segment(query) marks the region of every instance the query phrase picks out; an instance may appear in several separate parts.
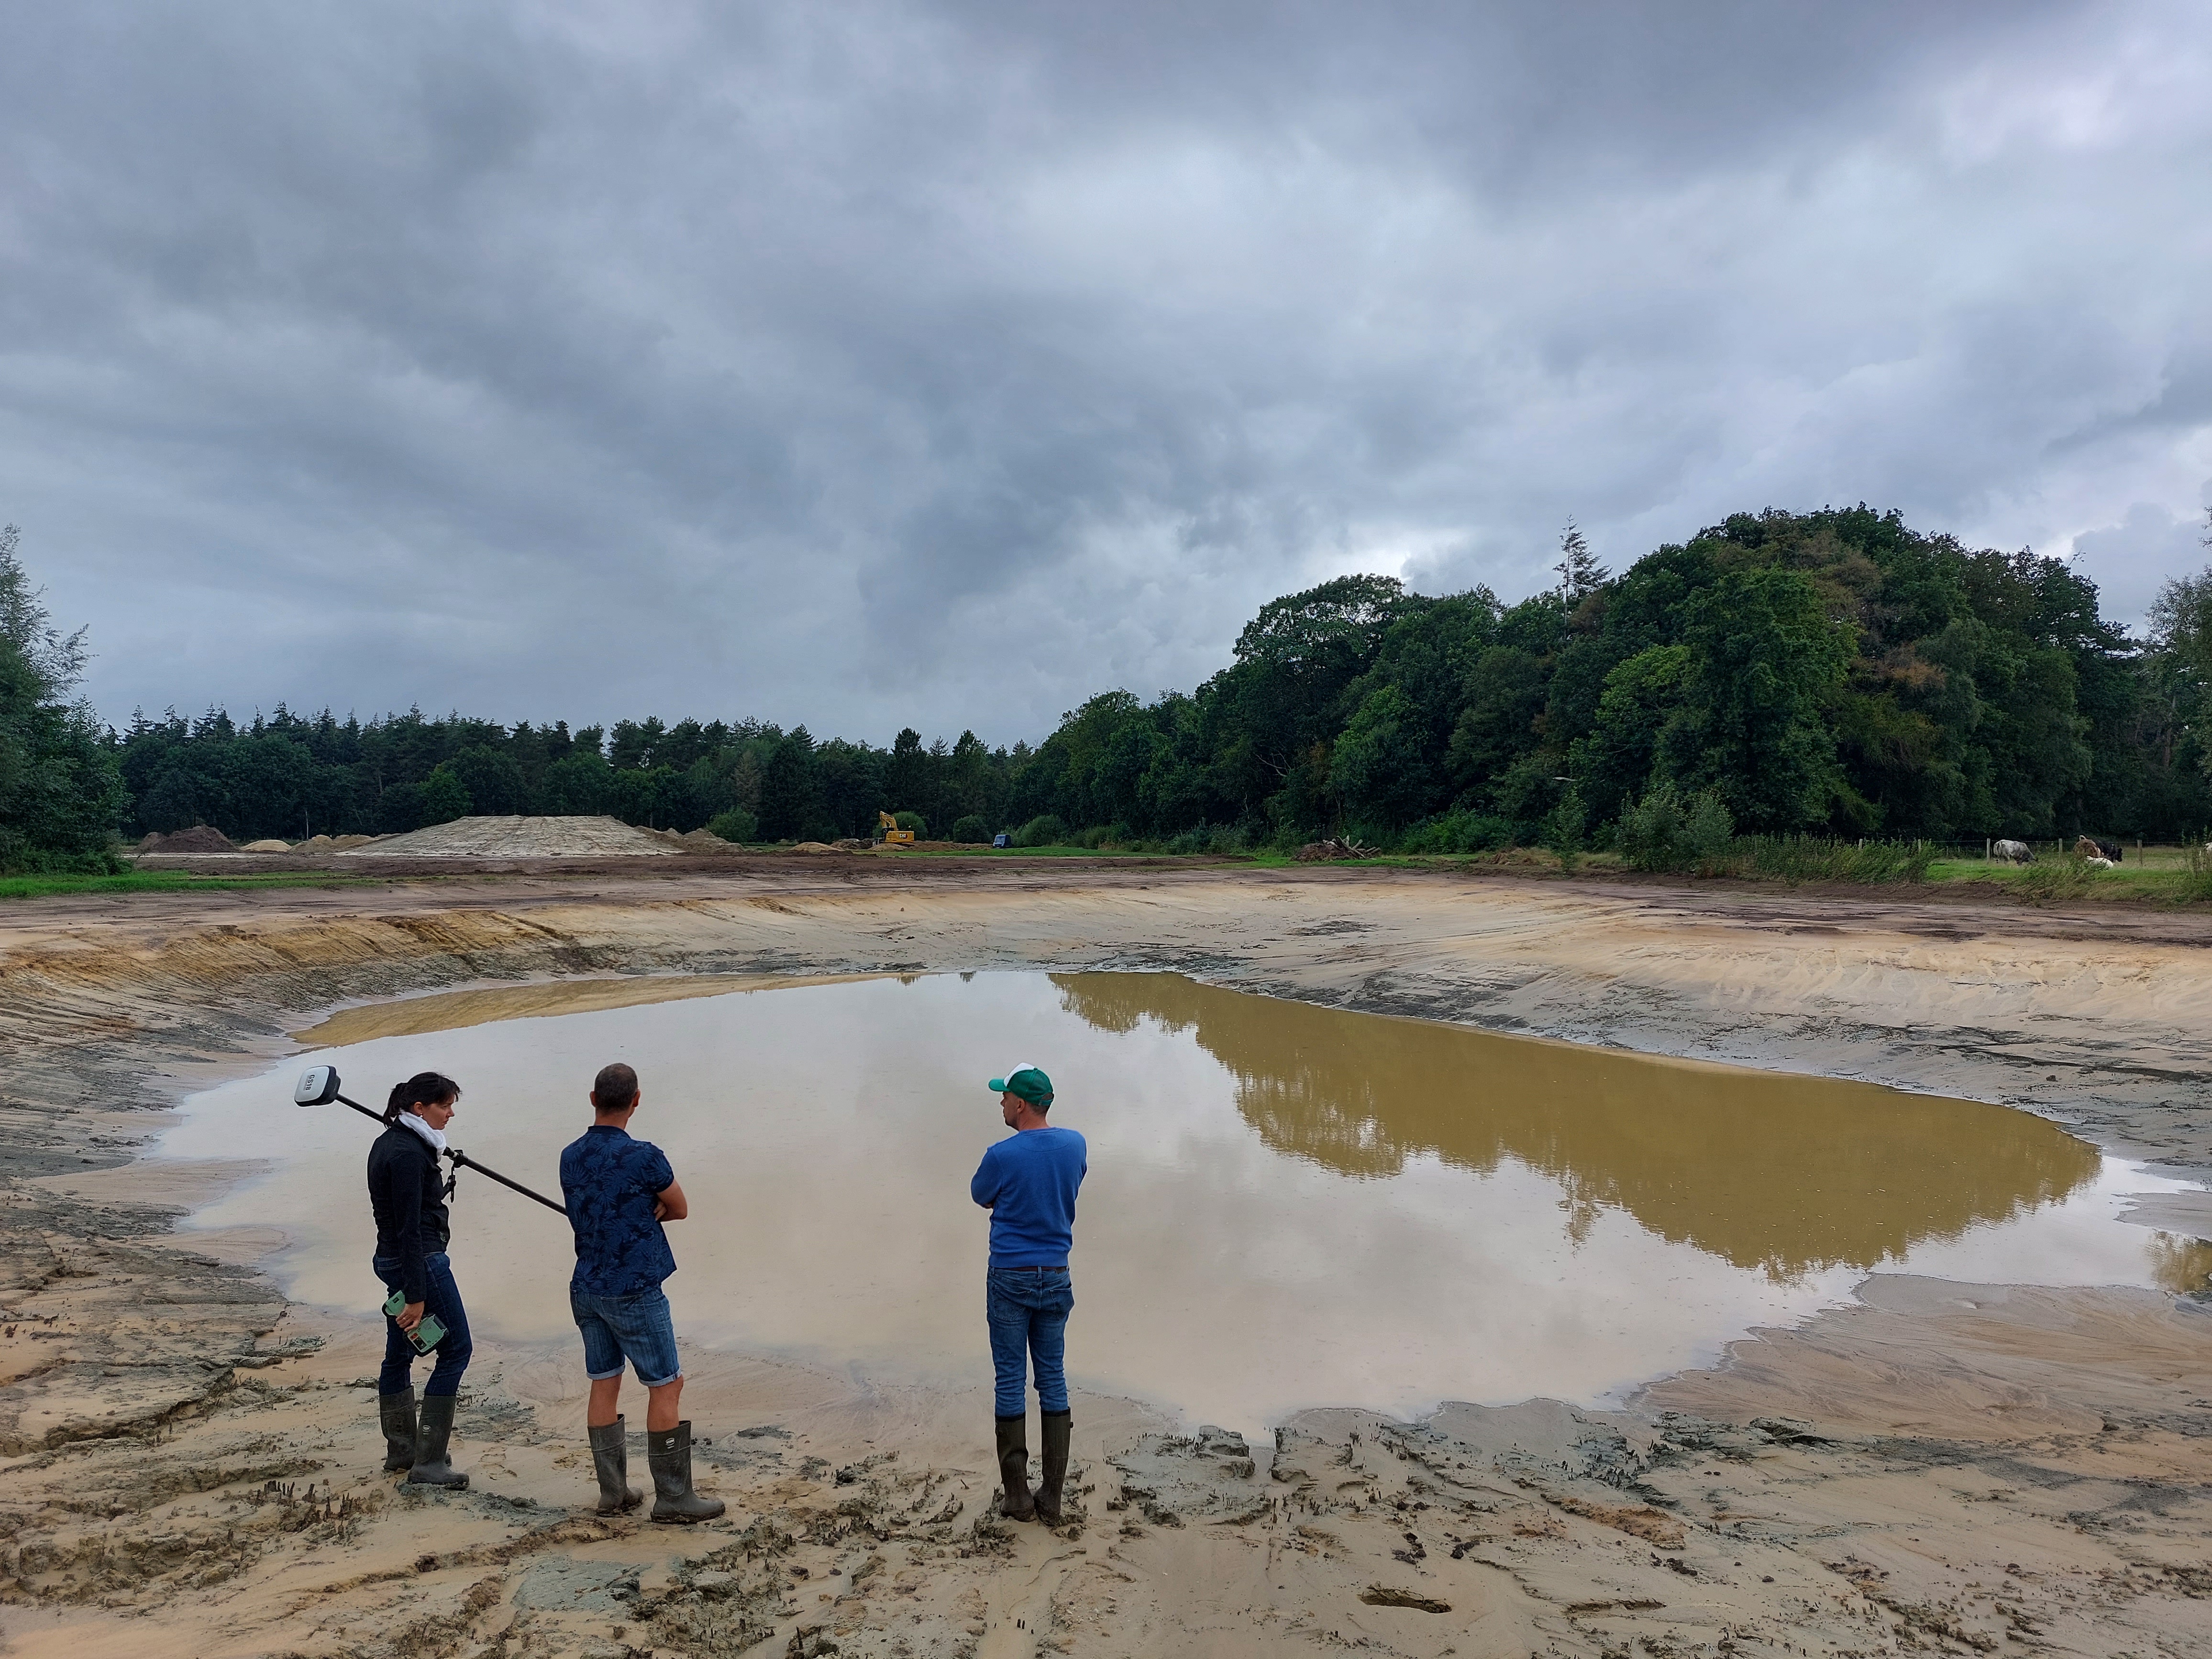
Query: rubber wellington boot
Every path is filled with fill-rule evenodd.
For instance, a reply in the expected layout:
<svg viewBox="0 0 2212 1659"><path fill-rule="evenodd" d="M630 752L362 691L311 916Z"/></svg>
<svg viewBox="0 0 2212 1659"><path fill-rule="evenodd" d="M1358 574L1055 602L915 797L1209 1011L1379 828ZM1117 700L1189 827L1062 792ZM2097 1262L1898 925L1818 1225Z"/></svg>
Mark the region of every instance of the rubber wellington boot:
<svg viewBox="0 0 2212 1659"><path fill-rule="evenodd" d="M413 1466L408 1476L408 1482L459 1491L468 1488L469 1475L453 1469L448 1460L449 1443L457 1402L455 1395L424 1395L419 1402L418 1431Z"/></svg>
<svg viewBox="0 0 2212 1659"><path fill-rule="evenodd" d="M412 1388L396 1394L379 1395L379 1413L381 1427L388 1446L383 1469L388 1473L409 1469L414 1465L416 1443L416 1400Z"/></svg>
<svg viewBox="0 0 2212 1659"><path fill-rule="evenodd" d="M619 1415L612 1425L590 1427L588 1431L593 1462L600 1486L597 1513L607 1515L634 1508L643 1500L641 1490L627 1486L627 1450L625 1419Z"/></svg>
<svg viewBox="0 0 2212 1659"><path fill-rule="evenodd" d="M670 1431L647 1431L648 1462L657 1498L650 1515L653 1522L690 1523L716 1518L724 1513L726 1506L721 1500L702 1497L693 1491L691 1471L691 1424L684 1419Z"/></svg>
<svg viewBox="0 0 2212 1659"><path fill-rule="evenodd" d="M1030 1521L1036 1513L1027 1481L1028 1463L1024 1416L996 1419L996 1446L1004 1492L1000 1513L1010 1520Z"/></svg>
<svg viewBox="0 0 2212 1659"><path fill-rule="evenodd" d="M1058 1526L1062 1520L1061 1497L1069 1455L1072 1430L1072 1412L1046 1413L1042 1417L1042 1479L1033 1499L1037 1518L1048 1526Z"/></svg>

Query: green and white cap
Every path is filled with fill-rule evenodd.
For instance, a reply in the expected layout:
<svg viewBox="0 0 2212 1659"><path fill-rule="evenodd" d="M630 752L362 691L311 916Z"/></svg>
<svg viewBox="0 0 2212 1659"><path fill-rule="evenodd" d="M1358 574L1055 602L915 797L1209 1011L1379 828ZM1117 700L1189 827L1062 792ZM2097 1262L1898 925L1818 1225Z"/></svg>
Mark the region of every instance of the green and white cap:
<svg viewBox="0 0 2212 1659"><path fill-rule="evenodd" d="M1044 1106L1053 1099L1054 1089L1050 1079L1041 1068L1025 1063L1012 1067L1005 1076L990 1079L988 1086L994 1093L1003 1094L1010 1092L1035 1106Z"/></svg>

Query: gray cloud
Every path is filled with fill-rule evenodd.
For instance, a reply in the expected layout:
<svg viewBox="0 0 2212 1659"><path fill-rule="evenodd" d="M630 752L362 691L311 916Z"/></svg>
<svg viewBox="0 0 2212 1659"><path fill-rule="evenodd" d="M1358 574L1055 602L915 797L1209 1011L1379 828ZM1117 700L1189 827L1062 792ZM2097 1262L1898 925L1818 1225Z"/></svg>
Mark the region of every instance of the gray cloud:
<svg viewBox="0 0 2212 1659"><path fill-rule="evenodd" d="M2191 4L1778 5L933 6L10 7L0 80L0 500L61 616L93 623L100 704L466 708L509 719L749 712L883 739L899 725L1031 737L1087 690L1192 684L1264 599L1348 568L1399 570L1431 590L1485 580L1511 598L1540 585L1570 514L1615 567L1733 509L1867 500L1978 540L2080 552L2124 615L2203 554L2190 533L2212 462L2201 182L2212 161L2212 64Z"/></svg>
<svg viewBox="0 0 2212 1659"><path fill-rule="evenodd" d="M2072 544L2078 568L2098 584L2106 615L2139 623L2168 576L2212 565L2212 549L2206 544L2212 528L2204 513L2179 517L2155 502L2132 502L2119 523L2075 535ZM2212 481L2208 481L2204 492L2208 506L2212 506Z"/></svg>

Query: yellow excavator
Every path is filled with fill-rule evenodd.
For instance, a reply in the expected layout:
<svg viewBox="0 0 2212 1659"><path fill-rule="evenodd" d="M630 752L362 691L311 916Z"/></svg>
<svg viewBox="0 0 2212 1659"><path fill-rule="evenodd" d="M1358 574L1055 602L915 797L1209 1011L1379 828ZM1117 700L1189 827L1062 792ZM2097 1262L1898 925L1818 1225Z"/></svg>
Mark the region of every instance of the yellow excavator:
<svg viewBox="0 0 2212 1659"><path fill-rule="evenodd" d="M890 846L913 846L916 839L915 832L898 826L896 817L890 813L879 811L878 816L883 843Z"/></svg>

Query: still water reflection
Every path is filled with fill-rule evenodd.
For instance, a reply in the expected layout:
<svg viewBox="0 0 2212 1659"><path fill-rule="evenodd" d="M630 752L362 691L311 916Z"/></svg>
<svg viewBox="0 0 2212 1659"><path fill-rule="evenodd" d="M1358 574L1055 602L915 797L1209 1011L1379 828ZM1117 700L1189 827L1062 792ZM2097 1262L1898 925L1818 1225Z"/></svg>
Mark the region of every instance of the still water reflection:
<svg viewBox="0 0 2212 1659"><path fill-rule="evenodd" d="M1129 1033L1148 1020L1171 1032L1187 1031L1235 1078L1237 1108L1266 1146L1360 1178L1395 1177L1421 1157L1487 1176L1510 1158L1559 1182L1569 1237L1582 1238L1608 1210L1625 1210L1655 1235L1782 1278L1836 1266L1871 1267L1928 1239L2002 1220L2066 1196L2097 1176L2100 1153L2045 1121L2001 1107L1896 1092L1873 1085L1695 1065L1295 1005L1200 985L1176 975L1055 975L1067 1007L1102 1030Z"/></svg>
<svg viewBox="0 0 2212 1659"><path fill-rule="evenodd" d="M981 1379L988 1369L981 1309L986 1223L965 1195L976 1158L1004 1131L982 1081L1020 1060L1045 1065L1062 1090L1054 1115L1089 1137L1092 1163L1079 1213L1069 1365L1079 1380L1254 1430L1309 1403L1418 1410L1444 1398L1504 1401L1540 1393L1584 1401L1707 1358L1753 1324L1788 1322L1843 1297L1869 1267L1985 1281L2148 1284L2204 1272L2190 1249L2113 1219L2119 1194L2177 1189L2024 1115L1967 1103L1546 1044L1250 997L1168 975L995 974L766 989L646 1006L533 1002L537 1016L441 1030L436 1001L409 1005L404 1030L321 1051L368 1101L411 1071L434 1066L465 1086L454 1142L517 1178L552 1189L559 1147L586 1123L589 1077L610 1059L637 1066L645 1090L635 1131L669 1150L694 1216L671 1231L681 1269L668 1287L688 1341L769 1347L879 1376ZM375 1300L362 1170L369 1127L350 1115L290 1107L291 1064L196 1097L164 1148L173 1158L264 1157L269 1168L195 1218L203 1225L281 1224L295 1242L278 1267L296 1297L364 1310ZM512 1340L567 1340L568 1237L558 1218L464 1176L453 1254L479 1331Z"/></svg>

